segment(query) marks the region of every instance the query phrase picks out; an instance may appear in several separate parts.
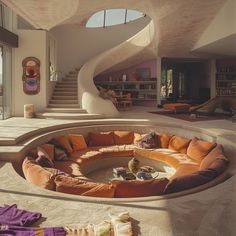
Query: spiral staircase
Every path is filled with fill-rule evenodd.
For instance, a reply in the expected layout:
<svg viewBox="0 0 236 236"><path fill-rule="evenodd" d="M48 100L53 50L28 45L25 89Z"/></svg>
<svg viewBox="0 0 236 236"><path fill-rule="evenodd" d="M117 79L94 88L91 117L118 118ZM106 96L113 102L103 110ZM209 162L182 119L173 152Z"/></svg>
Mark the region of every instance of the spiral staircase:
<svg viewBox="0 0 236 236"><path fill-rule="evenodd" d="M35 115L39 118L54 119L66 119L77 120L92 119L96 119L103 118L102 115L98 114L88 114L88 112L84 109L80 108L80 106L78 100L78 94L77 90L78 85L77 80L79 69L75 69L75 70L68 73L62 80L57 82L47 108L46 108L44 112L38 113Z"/></svg>

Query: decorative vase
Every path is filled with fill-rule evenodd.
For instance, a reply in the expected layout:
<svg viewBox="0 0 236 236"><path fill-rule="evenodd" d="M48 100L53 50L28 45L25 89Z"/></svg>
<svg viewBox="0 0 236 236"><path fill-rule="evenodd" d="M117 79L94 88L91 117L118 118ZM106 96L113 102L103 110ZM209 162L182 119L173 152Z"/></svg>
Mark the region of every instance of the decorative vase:
<svg viewBox="0 0 236 236"><path fill-rule="evenodd" d="M123 74L122 77L122 81L125 82L127 78L126 74Z"/></svg>

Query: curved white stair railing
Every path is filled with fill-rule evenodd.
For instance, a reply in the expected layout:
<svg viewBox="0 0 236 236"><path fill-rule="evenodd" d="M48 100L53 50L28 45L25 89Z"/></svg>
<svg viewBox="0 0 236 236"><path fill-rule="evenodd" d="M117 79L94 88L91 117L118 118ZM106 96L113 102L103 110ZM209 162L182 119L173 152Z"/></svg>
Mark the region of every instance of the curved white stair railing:
<svg viewBox="0 0 236 236"><path fill-rule="evenodd" d="M98 55L87 62L81 69L78 75L78 93L80 105L83 109L86 109L88 113L102 114L105 117L117 117L121 114L119 112L110 100L101 98L97 89L94 83L93 79L96 75L120 62L125 60L141 51L149 45L150 45L154 37L154 25L152 19L149 24L143 29L138 33L132 37L121 44Z"/></svg>

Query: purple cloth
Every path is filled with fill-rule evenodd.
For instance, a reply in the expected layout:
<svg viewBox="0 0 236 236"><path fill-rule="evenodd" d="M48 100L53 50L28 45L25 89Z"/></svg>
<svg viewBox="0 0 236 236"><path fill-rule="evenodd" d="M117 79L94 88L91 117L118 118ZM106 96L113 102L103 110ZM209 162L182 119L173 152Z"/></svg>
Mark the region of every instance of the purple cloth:
<svg viewBox="0 0 236 236"><path fill-rule="evenodd" d="M1 226L0 227L0 236L38 236L42 235L47 236L64 236L66 235L66 231L61 227L49 227L45 228L29 227L11 226L7 225L3 225Z"/></svg>
<svg viewBox="0 0 236 236"><path fill-rule="evenodd" d="M10 206L8 205L3 206L5 207L0 207L0 225L6 225L25 226L29 226L41 218L41 213L26 211L27 210L17 209L17 204L15 204Z"/></svg>

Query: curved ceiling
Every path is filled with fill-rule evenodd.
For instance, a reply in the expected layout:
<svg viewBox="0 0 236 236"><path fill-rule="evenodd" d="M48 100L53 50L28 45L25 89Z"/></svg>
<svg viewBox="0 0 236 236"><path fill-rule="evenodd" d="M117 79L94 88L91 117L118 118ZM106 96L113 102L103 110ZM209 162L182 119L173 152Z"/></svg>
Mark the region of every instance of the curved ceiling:
<svg viewBox="0 0 236 236"><path fill-rule="evenodd" d="M155 37L152 44L148 50L155 51L160 57L192 57L199 56L191 51L194 45L207 27L225 3L227 0L209 0L205 1L187 0L128 0L130 1L122 0L119 1L115 0L57 0L16 0L1 0L7 5L37 28L48 30L56 26L67 24L76 24L82 26L84 26L90 16L101 10L115 8L127 8L136 10L145 13L153 19L156 31Z"/></svg>

